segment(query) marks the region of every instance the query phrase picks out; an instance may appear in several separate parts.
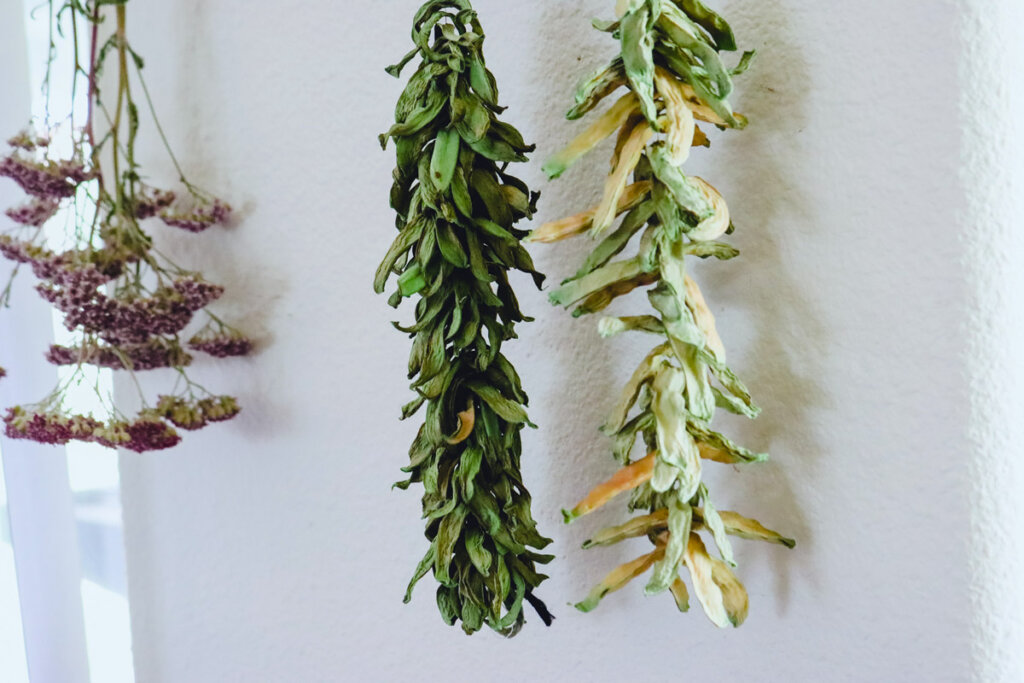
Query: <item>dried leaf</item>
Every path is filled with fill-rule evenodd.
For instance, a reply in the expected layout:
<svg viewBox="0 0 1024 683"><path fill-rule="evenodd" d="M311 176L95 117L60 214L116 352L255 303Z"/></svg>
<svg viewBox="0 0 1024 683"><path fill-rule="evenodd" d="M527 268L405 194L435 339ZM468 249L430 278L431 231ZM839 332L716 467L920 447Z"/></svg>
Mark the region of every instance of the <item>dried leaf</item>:
<svg viewBox="0 0 1024 683"><path fill-rule="evenodd" d="M670 589L679 611L684 613L689 611L689 595L686 585L681 578L677 577L673 582Z"/></svg>
<svg viewBox="0 0 1024 683"><path fill-rule="evenodd" d="M655 67L653 53L655 36L653 30L651 9L645 2L634 9L628 11L622 16L620 29L622 49L621 53L627 77L634 91L639 98L641 110L648 122L653 125L657 119L657 110L654 100L654 85L653 80Z"/></svg>
<svg viewBox="0 0 1024 683"><path fill-rule="evenodd" d="M653 398L651 408L657 422L658 459L672 467L672 477L652 482L652 488L659 492L665 492L678 482L678 498L686 502L695 495L701 479L701 461L696 444L686 427L686 404L683 395L687 375L674 368L669 367L660 371L652 383Z"/></svg>
<svg viewBox="0 0 1024 683"><path fill-rule="evenodd" d="M578 119L590 111L605 98L627 83L622 58L616 58L609 66L586 78L577 90L575 106L567 113L567 119L572 120Z"/></svg>
<svg viewBox="0 0 1024 683"><path fill-rule="evenodd" d="M609 546L631 538L640 537L667 527L669 514L667 508L648 515L634 518L625 524L604 529L583 544L584 549L602 546Z"/></svg>
<svg viewBox="0 0 1024 683"><path fill-rule="evenodd" d="M796 545L796 541L785 537L780 534L765 527L755 520L744 517L735 512L721 511L720 516L727 533L749 540L759 540L779 544L793 549Z"/></svg>
<svg viewBox="0 0 1024 683"><path fill-rule="evenodd" d="M569 523L601 507L618 495L642 485L651 479L656 461L656 454L652 454L621 469L609 480L595 488L579 503L570 511L563 511L564 520Z"/></svg>
<svg viewBox="0 0 1024 683"><path fill-rule="evenodd" d="M604 597L624 587L631 581L646 572L663 554L663 550L659 549L621 566L606 576L604 580L593 589L587 598L575 605L577 609L583 612L589 612L596 608Z"/></svg>
<svg viewBox="0 0 1024 683"><path fill-rule="evenodd" d="M690 537L685 557L685 562L691 576L695 593L709 619L720 628L726 628L740 625L733 621L733 616L726 606L726 599L720 586L715 580L715 568L714 561L707 553L704 545L699 536L694 533Z"/></svg>
<svg viewBox="0 0 1024 683"><path fill-rule="evenodd" d="M620 199L624 192L630 176L636 167L640 160L647 142L653 137L654 130L644 122L635 127L628 139L619 158L617 166L606 182L604 196L595 214L591 229L591 235L596 237L606 230L611 225L615 218Z"/></svg>
<svg viewBox="0 0 1024 683"><path fill-rule="evenodd" d="M693 518L693 511L691 506L677 499L672 502L668 510L668 540L665 546L664 556L656 563L652 576L645 589L645 595L654 595L667 591L678 577L678 568L683 558L690 535Z"/></svg>
<svg viewBox="0 0 1024 683"><path fill-rule="evenodd" d="M701 516L708 529L712 534L723 560L732 566L736 566L731 545L728 539L725 525L722 518L711 502L705 487L702 492L703 506L701 512Z"/></svg>
<svg viewBox="0 0 1024 683"><path fill-rule="evenodd" d="M667 126L666 145L670 162L678 167L685 163L688 159L698 131L693 113L690 109L685 95L677 85L677 81L663 69L657 69L655 75L655 82L658 92L665 104L665 112L667 119Z"/></svg>
<svg viewBox="0 0 1024 683"><path fill-rule="evenodd" d="M558 178L573 164L602 141L615 133L635 112L639 111L639 102L636 94L630 93L621 98L604 114L560 152L545 163L542 169L549 178Z"/></svg>
<svg viewBox="0 0 1024 683"><path fill-rule="evenodd" d="M526 238L525 242L533 242L550 243L562 240L585 232L591 228L594 218L598 211L598 206L588 211L557 221L547 223L535 230ZM618 202L616 210L617 215L633 210L645 200L651 189L651 183L647 181L641 181L626 187Z"/></svg>
<svg viewBox="0 0 1024 683"><path fill-rule="evenodd" d="M469 401L466 410L458 414L458 419L459 427L456 433L446 439L448 445L455 445L461 443L467 439L473 431L475 420L475 408L473 402Z"/></svg>

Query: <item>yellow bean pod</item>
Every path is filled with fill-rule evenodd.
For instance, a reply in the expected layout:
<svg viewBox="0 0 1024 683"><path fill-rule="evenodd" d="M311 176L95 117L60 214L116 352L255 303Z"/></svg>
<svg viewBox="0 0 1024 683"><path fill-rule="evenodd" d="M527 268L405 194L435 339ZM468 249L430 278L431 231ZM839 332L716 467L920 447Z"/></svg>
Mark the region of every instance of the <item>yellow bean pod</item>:
<svg viewBox="0 0 1024 683"><path fill-rule="evenodd" d="M581 611L586 612L591 611L597 607L601 600L609 594L621 589L634 579L644 574L664 555L664 548L661 547L652 552L620 566L607 575L590 593L587 598L574 606Z"/></svg>
<svg viewBox="0 0 1024 683"><path fill-rule="evenodd" d="M528 242L553 243L583 233L590 229L597 214L599 207L595 207L584 212L556 221L546 223L531 233L524 241ZM627 186L619 198L616 210L616 216L620 215L633 209L646 199L650 192L653 184L649 181L641 181Z"/></svg>
<svg viewBox="0 0 1024 683"><path fill-rule="evenodd" d="M619 494L633 489L649 481L653 475L656 462L656 452L619 470L611 479L596 487L579 503L570 511L563 511L566 523L570 522L592 512L606 504Z"/></svg>
<svg viewBox="0 0 1024 683"><path fill-rule="evenodd" d="M617 166L606 181L603 199L594 216L590 232L591 236L596 237L606 230L613 222L617 214L616 210L620 199L624 192L630 177L640 160L645 150L647 144L652 138L655 131L644 121L635 126L627 140L618 159Z"/></svg>
<svg viewBox="0 0 1024 683"><path fill-rule="evenodd" d="M601 142L615 133L631 116L639 111L639 101L636 95L631 92L621 98L604 114L560 152L546 162L542 168L549 178L556 178L563 174L570 166Z"/></svg>

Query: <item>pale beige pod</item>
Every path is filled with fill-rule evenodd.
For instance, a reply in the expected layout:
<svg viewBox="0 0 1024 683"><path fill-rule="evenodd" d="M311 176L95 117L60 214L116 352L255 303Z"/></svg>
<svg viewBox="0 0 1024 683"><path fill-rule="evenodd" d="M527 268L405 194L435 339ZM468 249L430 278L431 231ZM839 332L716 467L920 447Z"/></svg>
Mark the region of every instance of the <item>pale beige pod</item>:
<svg viewBox="0 0 1024 683"><path fill-rule="evenodd" d="M678 82L665 69L658 68L655 73L655 81L658 93L664 102L667 125L666 143L669 151L669 158L674 165L681 166L688 160L697 133L696 120L683 91L677 86Z"/></svg>
<svg viewBox="0 0 1024 683"><path fill-rule="evenodd" d="M716 359L722 363L726 363L726 350L718 332L715 318L708 306L699 286L690 276L686 276L685 281L687 306L693 315L698 326L705 335L708 348L712 351Z"/></svg>
<svg viewBox="0 0 1024 683"><path fill-rule="evenodd" d="M700 177L693 176L690 178L711 205L714 212L711 216L703 221L694 229L687 234L690 238L697 241L709 241L717 239L727 232L731 223L729 209L723 197L715 188Z"/></svg>

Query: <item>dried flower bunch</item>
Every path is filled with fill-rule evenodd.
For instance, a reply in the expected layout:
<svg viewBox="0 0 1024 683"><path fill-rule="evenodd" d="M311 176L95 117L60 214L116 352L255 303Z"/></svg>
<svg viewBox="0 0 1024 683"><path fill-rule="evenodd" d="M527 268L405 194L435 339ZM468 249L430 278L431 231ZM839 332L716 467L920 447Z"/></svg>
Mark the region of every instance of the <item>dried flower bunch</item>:
<svg viewBox="0 0 1024 683"><path fill-rule="evenodd" d="M603 430L613 441L613 454L624 467L565 515L567 523L596 509L624 492L632 492L629 509L647 513L596 534L584 547L606 546L646 535L654 549L610 573L577 608L585 612L594 609L604 596L654 568L645 590L648 595L670 592L681 611L688 611L689 592L679 573L688 568L694 591L708 617L719 627L739 626L747 616L748 596L730 568L735 565L729 535L794 546L794 542L734 512L717 511L702 480L702 460L735 465L765 461L767 456L744 449L710 428L717 407L754 419L759 412L745 386L726 365L726 355L712 315L696 282L687 273L686 257L732 259L739 252L717 239L732 231L728 207L720 194L707 182L682 171L692 147L711 144L695 120L723 128L743 128L746 122L729 104L733 76L745 70L753 54L746 52L736 69L727 69L719 52L736 50L734 34L724 19L697 0L619 0L615 21L594 23L620 40L621 56L581 86L569 119L580 118L623 86L629 91L544 168L554 178L603 140L618 133L612 166L601 204L593 210L543 226L529 236L529 241L552 242L584 233L601 240L577 273L551 294L552 303L575 308L574 316L601 312L617 298L644 287L656 315L603 318L598 329L605 338L631 330L652 334L660 340L632 377ZM709 553L699 532L709 532L722 558ZM639 235L636 256L613 261ZM632 458L638 436L645 443L644 457ZM618 215L625 219L612 231Z"/></svg>
<svg viewBox="0 0 1024 683"><path fill-rule="evenodd" d="M430 570L439 583L436 603L449 626L459 621L465 633L476 633L484 624L506 636L515 635L524 623L523 600L529 601L546 624L552 619L534 591L545 578L536 568L553 557L534 552L551 542L538 533L520 471L522 428L529 423L524 407L528 402L515 369L501 352L502 343L515 337L514 324L529 320L522 314L507 275L513 269L531 274L538 287L543 280L519 240L527 234L513 226L534 213L537 195L505 170L510 162L524 162L531 150L514 127L500 121L496 82L483 61L483 30L468 0L430 0L416 14L412 35L416 47L388 72L397 77L405 65L418 56L422 60L397 103L395 124L380 141L395 140L398 160L391 197L399 233L376 274L375 290L382 293L391 274L398 274L398 287L388 302L396 308L404 298L417 296L414 325L396 327L414 339L408 373L418 397L403 409L404 420L426 405L426 419L410 449L409 479L398 484L403 489L418 481L424 485L423 510L431 545L415 573L405 599L408 603L414 584Z"/></svg>
<svg viewBox="0 0 1024 683"><path fill-rule="evenodd" d="M189 379L185 369L193 360L190 350L219 358L247 355L252 349L251 341L207 310L225 291L196 273L182 269L159 252L141 222L156 218L168 226L195 233L227 221L231 208L188 182L168 148L185 190L184 195L147 186L135 153L140 117L134 94L138 86L151 110L152 105L142 73L144 62L126 39L126 3L107 0L69 0L60 4L48 2L51 35L70 36L74 89L87 88L87 111L85 117L72 106L68 116L55 122L50 118L50 73L56 68L57 50L50 50L46 83L47 119L9 140L10 152L0 160L0 175L15 181L28 196L25 204L5 211L15 227L0 235L0 254L16 264L12 278L26 264L40 281L36 288L40 295L62 313L65 326L76 334L73 346L53 345L45 355L52 364L74 368L68 377L40 403L9 408L4 419L7 435L54 445L79 440L141 452L172 447L182 439L176 428L193 430L234 417L240 410L234 397L213 395ZM106 414L103 418L70 414L66 406L68 388L83 382L87 365L132 373L171 368L178 375L173 389L150 405L142 394L143 409L134 416L123 415L111 397L95 389ZM116 69L116 93L100 95L103 69ZM206 325L182 342L197 313L207 318ZM10 284L1 303L9 306ZM163 132L154 116L158 133L166 146Z"/></svg>

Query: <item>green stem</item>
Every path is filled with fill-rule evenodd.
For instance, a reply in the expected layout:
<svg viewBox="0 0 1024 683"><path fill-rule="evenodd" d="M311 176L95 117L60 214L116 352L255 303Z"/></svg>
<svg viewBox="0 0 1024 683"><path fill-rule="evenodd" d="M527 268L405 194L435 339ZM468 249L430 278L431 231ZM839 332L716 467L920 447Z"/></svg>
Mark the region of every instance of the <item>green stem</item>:
<svg viewBox="0 0 1024 683"><path fill-rule="evenodd" d="M198 195L203 194L187 180L183 170L175 155L156 112L146 81L140 68L136 68L136 72L141 86L150 112L156 128L163 144L175 169L179 176L179 179L193 195Z"/></svg>
<svg viewBox="0 0 1024 683"><path fill-rule="evenodd" d="M13 284L17 276L21 266L21 263L17 263L14 267L6 285L2 293L0 293L0 307L9 309L12 292Z"/></svg>
<svg viewBox="0 0 1024 683"><path fill-rule="evenodd" d="M71 4L71 19L72 41L74 56L74 70L72 76L72 102L75 102L77 93L78 78L81 70L81 65L79 59L79 49L78 22L77 11L74 4ZM74 116L75 112L74 105L71 109L71 128L73 137L76 129Z"/></svg>
<svg viewBox="0 0 1024 683"><path fill-rule="evenodd" d="M126 10L124 5L118 5L116 9L117 25L117 44L119 67L119 77L118 92L114 119L111 132L114 143L113 158L114 180L118 187L117 191L116 204L119 209L124 208L124 199L120 171L120 157L118 149L118 142L122 117L127 93L127 56L125 31L126 27Z"/></svg>
<svg viewBox="0 0 1024 683"><path fill-rule="evenodd" d="M53 0L48 0L47 4L48 14L48 41L49 41L47 66L43 85L43 89L45 104L45 123L48 129L50 124L51 79L52 71L56 48L54 38L54 15Z"/></svg>
<svg viewBox="0 0 1024 683"><path fill-rule="evenodd" d="M88 111L87 115L86 132L92 154L93 167L98 167L98 162L94 129L94 103L97 97L96 76L96 64L97 60L100 16L97 2L92 19L92 25L90 51L90 61L88 77L89 83L87 107Z"/></svg>

